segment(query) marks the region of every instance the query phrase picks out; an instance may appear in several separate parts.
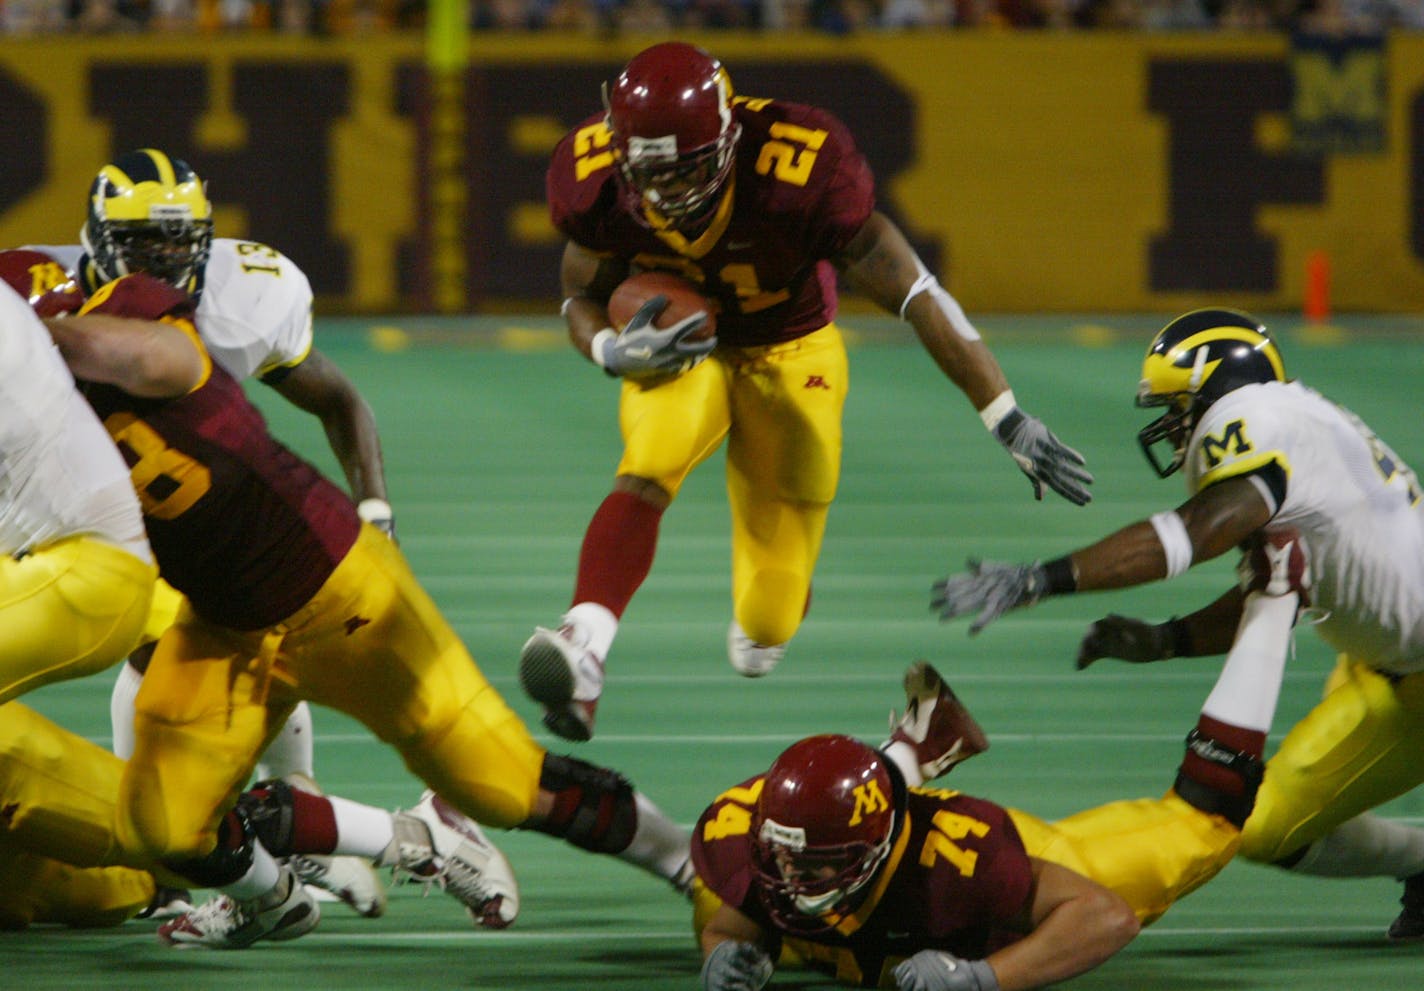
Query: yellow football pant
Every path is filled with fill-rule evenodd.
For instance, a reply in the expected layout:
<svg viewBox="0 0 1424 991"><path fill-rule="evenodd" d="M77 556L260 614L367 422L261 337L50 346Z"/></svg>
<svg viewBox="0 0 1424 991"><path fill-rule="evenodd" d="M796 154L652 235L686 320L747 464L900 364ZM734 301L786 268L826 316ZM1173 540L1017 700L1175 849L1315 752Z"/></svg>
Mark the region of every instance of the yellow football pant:
<svg viewBox="0 0 1424 991"><path fill-rule="evenodd" d="M121 781L119 837L131 857L158 859L200 857L212 850L217 824L252 771L260 754L301 698L351 714L401 753L408 768L463 812L486 824L507 829L525 821L532 811L545 752L481 674L466 649L416 581L394 542L366 524L355 545L311 601L279 625L254 632L230 631L203 620L185 602L173 627L160 639L136 700L136 746Z"/></svg>
<svg viewBox="0 0 1424 991"><path fill-rule="evenodd" d="M1424 783L1424 672L1393 680L1342 654L1327 682L1323 700L1289 732L1270 761L1253 811L1243 830L1242 855L1254 861L1272 863L1300 850L1349 819Z"/></svg>
<svg viewBox="0 0 1424 991"><path fill-rule="evenodd" d="M6 811L0 818L0 928L21 928L31 923L54 922L77 926L116 925L147 907L154 894L154 879L146 871L96 865L111 864L120 856L113 833L122 762L112 754L67 731L17 701L0 705L0 808Z"/></svg>
<svg viewBox="0 0 1424 991"><path fill-rule="evenodd" d="M1018 810L1008 810L1030 855L1072 869L1121 895L1131 905L1142 924L1154 922L1175 902L1211 879L1229 862L1240 844L1240 831L1224 818L1200 811L1170 791L1160 799L1125 800L1089 809L1052 823Z"/></svg>
<svg viewBox="0 0 1424 991"><path fill-rule="evenodd" d="M803 618L830 506L838 485L842 444L842 412L848 389L848 363L840 331L832 324L795 341L762 347L721 349L693 369L675 378L648 383L624 380L620 404L620 426L625 449L617 473L652 480L674 498L688 474L727 441L727 484L732 522L732 586L734 615L748 636L759 643L780 644L792 638Z"/></svg>
<svg viewBox="0 0 1424 991"><path fill-rule="evenodd" d="M139 638L149 607L157 569L118 547L90 537L76 536L57 541L19 559L0 555L0 632L5 645L0 654L0 704L49 683L86 676L105 669L123 659Z"/></svg>

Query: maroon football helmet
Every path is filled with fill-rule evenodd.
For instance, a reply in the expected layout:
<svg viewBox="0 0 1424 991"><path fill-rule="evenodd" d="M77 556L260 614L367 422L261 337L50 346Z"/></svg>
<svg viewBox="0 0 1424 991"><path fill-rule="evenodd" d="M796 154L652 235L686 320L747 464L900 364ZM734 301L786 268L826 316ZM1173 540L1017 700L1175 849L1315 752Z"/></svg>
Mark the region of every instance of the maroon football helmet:
<svg viewBox="0 0 1424 991"><path fill-rule="evenodd" d="M39 316L46 317L77 312L83 305L86 299L74 278L48 253L27 249L0 250L0 277L27 301Z"/></svg>
<svg viewBox="0 0 1424 991"><path fill-rule="evenodd" d="M646 204L673 224L702 219L714 204L734 165L734 150L741 128L733 119L731 103L733 92L729 77L719 61L700 48L679 41L654 45L634 57L605 92L607 116L620 175L634 208Z"/></svg>
<svg viewBox="0 0 1424 991"><path fill-rule="evenodd" d="M903 788L878 750L842 735L821 735L801 740L782 753L767 772L751 823L754 874L761 901L774 920L795 931L808 932L827 929L858 904L858 896L874 877L888 855L903 801Z"/></svg>

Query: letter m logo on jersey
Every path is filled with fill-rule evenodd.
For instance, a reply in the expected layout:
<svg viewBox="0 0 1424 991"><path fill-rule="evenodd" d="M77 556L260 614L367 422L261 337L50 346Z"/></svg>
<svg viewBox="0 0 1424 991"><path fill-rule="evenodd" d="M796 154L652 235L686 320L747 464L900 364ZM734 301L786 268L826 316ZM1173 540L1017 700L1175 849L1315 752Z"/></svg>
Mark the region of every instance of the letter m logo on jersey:
<svg viewBox="0 0 1424 991"><path fill-rule="evenodd" d="M889 802L874 780L854 788L855 805L849 820L849 825L859 825L865 815L889 810Z"/></svg>
<svg viewBox="0 0 1424 991"><path fill-rule="evenodd" d="M1207 435L1202 442L1202 455L1208 470L1213 469L1221 464L1226 456L1238 457L1250 452L1253 448L1244 431L1244 421L1239 419L1230 422L1219 435Z"/></svg>

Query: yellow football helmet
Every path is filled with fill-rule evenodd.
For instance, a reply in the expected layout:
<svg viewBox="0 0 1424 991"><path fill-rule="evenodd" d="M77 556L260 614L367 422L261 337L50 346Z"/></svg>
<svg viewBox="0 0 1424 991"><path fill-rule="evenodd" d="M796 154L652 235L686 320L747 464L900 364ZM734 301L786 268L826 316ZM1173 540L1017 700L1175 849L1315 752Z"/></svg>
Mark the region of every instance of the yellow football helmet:
<svg viewBox="0 0 1424 991"><path fill-rule="evenodd" d="M100 285L127 274L145 272L187 292L195 292L210 250L212 235L212 209L202 182L187 163L155 149L140 149L126 154L101 169L91 186L87 219L80 236L94 270L93 281Z"/></svg>
<svg viewBox="0 0 1424 991"><path fill-rule="evenodd" d="M1169 410L1141 430L1137 436L1150 464L1161 478L1176 472L1185 461L1192 432L1205 410L1227 393L1248 384L1286 380L1284 364L1276 345L1260 322L1247 313L1230 309L1197 309L1174 319L1156 335L1146 353L1135 405L1145 408L1167 406ZM1164 466L1153 449L1164 440L1173 444L1173 456Z"/></svg>

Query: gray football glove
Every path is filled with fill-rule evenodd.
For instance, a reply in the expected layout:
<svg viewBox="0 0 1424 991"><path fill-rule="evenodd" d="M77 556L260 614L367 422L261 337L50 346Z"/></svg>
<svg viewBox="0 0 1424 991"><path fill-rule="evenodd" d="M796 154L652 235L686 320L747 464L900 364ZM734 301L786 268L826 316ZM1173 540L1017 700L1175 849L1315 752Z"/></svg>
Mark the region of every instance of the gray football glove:
<svg viewBox="0 0 1424 991"><path fill-rule="evenodd" d="M774 967L769 955L753 943L743 941L727 940L717 945L706 958L701 973L701 983L705 991L761 991L772 975Z"/></svg>
<svg viewBox="0 0 1424 991"><path fill-rule="evenodd" d="M1000 986L991 966L984 960L964 960L946 952L927 949L918 952L895 967L892 973L900 991L999 991Z"/></svg>
<svg viewBox="0 0 1424 991"><path fill-rule="evenodd" d="M1079 452L1065 445L1038 419L1015 406L994 428L994 435L1007 450L1033 485L1036 499L1042 500L1044 484L1076 505L1085 505L1093 498L1087 487L1095 479L1085 467L1085 460Z"/></svg>
<svg viewBox="0 0 1424 991"><path fill-rule="evenodd" d="M969 570L940 580L933 585L931 606L944 621L978 612L969 629L970 634L976 634L1008 610L1035 603L1048 591L1048 577L1042 563L1016 564L983 561L971 557L967 562Z"/></svg>
<svg viewBox="0 0 1424 991"><path fill-rule="evenodd" d="M685 338L703 328L707 321L707 312L700 311L679 321L666 329L658 329L653 323L670 302L664 294L650 297L638 310L620 333L601 342L601 353L596 357L598 362L609 374L635 379L648 378L685 372L706 358L716 347L716 336L691 342Z"/></svg>
<svg viewBox="0 0 1424 991"><path fill-rule="evenodd" d="M1170 623L1154 624L1115 614L1111 614L1091 624L1080 643L1076 663L1077 670L1082 670L1098 659L1106 657L1119 659L1133 663L1147 663L1169 659L1175 656L1175 642Z"/></svg>

